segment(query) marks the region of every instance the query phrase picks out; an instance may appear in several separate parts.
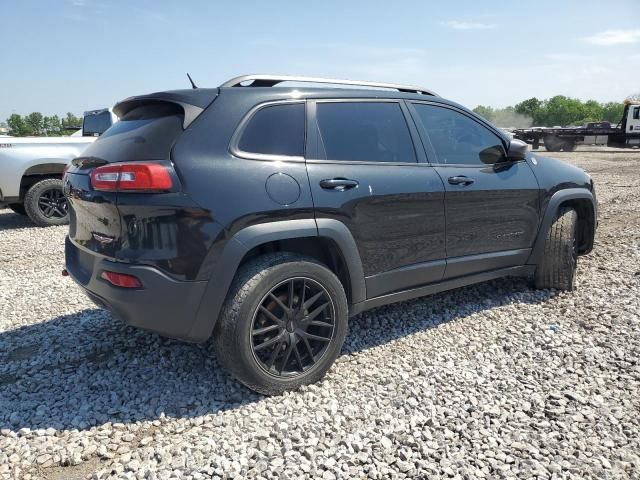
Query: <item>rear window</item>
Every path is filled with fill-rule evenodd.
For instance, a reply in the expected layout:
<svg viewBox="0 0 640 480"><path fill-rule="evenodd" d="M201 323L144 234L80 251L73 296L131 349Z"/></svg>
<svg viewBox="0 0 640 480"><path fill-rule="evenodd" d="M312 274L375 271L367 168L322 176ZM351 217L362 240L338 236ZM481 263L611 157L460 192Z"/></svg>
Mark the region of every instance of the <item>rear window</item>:
<svg viewBox="0 0 640 480"><path fill-rule="evenodd" d="M109 111L105 111L98 114L89 114L84 117L82 135L85 136L98 136L104 133L112 124L111 119L111 115Z"/></svg>
<svg viewBox="0 0 640 480"><path fill-rule="evenodd" d="M238 149L246 153L290 156L304 156L305 107L303 103L293 103L267 106L260 109L252 116L244 129L238 144Z"/></svg>
<svg viewBox="0 0 640 480"><path fill-rule="evenodd" d="M167 102L153 102L138 106L130 110L108 129L92 144L84 151L83 156L101 158L108 162L169 159L173 145L182 131L184 113L181 106Z"/></svg>
<svg viewBox="0 0 640 480"><path fill-rule="evenodd" d="M395 102L334 102L324 103L318 102L317 107L317 121L320 132L321 143L327 160L380 162L417 162L412 139L403 113L399 104Z"/></svg>

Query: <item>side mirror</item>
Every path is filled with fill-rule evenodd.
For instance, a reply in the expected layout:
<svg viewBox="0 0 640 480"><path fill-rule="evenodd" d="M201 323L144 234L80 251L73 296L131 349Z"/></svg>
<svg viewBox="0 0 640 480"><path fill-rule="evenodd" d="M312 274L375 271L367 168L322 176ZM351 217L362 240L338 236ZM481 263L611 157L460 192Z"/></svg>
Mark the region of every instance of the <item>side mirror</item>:
<svg viewBox="0 0 640 480"><path fill-rule="evenodd" d="M513 161L517 161L525 159L528 151L528 147L527 143L517 139L512 139L509 145L508 154L509 160Z"/></svg>

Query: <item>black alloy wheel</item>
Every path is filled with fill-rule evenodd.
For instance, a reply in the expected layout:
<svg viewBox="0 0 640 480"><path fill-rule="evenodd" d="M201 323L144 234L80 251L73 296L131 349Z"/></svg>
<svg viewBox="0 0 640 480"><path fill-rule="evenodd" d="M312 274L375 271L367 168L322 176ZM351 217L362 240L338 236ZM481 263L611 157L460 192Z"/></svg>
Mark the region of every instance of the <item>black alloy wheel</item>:
<svg viewBox="0 0 640 480"><path fill-rule="evenodd" d="M309 370L325 355L335 332L335 307L326 289L316 281L306 277L294 277L286 280L278 284L265 295L254 314L251 326L251 344L253 355L260 366L267 374L278 377L295 377Z"/></svg>
<svg viewBox="0 0 640 480"><path fill-rule="evenodd" d="M38 198L38 207L43 216L47 218L65 218L68 213L68 206L67 201L62 191L57 188L51 188L41 192Z"/></svg>
<svg viewBox="0 0 640 480"><path fill-rule="evenodd" d="M214 330L214 343L217 356L222 366L248 387L263 394L274 395L316 382L323 378L340 353L348 328L348 303L344 287L339 278L325 265L312 258L289 252L273 252L251 259L240 268L229 291Z"/></svg>
<svg viewBox="0 0 640 480"><path fill-rule="evenodd" d="M31 186L26 193L24 197L24 207L27 215L35 224L42 227L59 225L63 225L69 223L69 205L63 193L63 188L62 179L58 178L44 178Z"/></svg>

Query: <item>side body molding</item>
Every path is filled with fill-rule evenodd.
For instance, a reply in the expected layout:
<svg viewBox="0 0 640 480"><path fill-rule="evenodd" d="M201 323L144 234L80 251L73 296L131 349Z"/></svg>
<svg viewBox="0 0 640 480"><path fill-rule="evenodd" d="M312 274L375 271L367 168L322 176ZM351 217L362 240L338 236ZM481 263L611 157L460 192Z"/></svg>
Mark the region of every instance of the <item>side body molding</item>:
<svg viewBox="0 0 640 480"><path fill-rule="evenodd" d="M550 198L545 211L532 252L526 264L537 264L542 258L544 251L544 245L548 232L561 204L570 200L580 200L585 199L590 201L591 205L592 218L590 219L595 227L597 219L597 203L593 195L589 190L582 188L570 188L557 191Z"/></svg>
<svg viewBox="0 0 640 480"><path fill-rule="evenodd" d="M355 242L346 226L337 220L319 219L317 225L315 219L297 219L257 224L245 228L236 233L225 245L212 272L198 310L194 324L189 334L191 341L201 342L210 337L234 277L243 258L252 248L262 244L278 240L320 236L332 239L338 246L349 270L353 303L360 302L366 299L363 270Z"/></svg>

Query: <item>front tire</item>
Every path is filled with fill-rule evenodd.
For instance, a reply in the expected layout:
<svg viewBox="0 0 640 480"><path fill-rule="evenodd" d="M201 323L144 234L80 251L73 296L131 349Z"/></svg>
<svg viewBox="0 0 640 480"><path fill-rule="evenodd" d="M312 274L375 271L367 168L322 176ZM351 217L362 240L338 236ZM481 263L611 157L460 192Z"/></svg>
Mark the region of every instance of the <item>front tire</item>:
<svg viewBox="0 0 640 480"><path fill-rule="evenodd" d="M53 178L47 178L36 183L30 187L25 196L24 204L26 212L30 219L38 226L42 227L67 224L69 222L68 205L63 193L63 184L61 179Z"/></svg>
<svg viewBox="0 0 640 480"><path fill-rule="evenodd" d="M345 292L338 278L327 268L313 259L289 253L276 253L260 257L244 265L238 273L228 294L215 330L215 346L218 357L224 368L253 390L268 395L278 394L317 381L323 377L339 354L347 332L348 310Z"/></svg>
<svg viewBox="0 0 640 480"><path fill-rule="evenodd" d="M577 213L573 208L561 207L547 234L544 247L543 257L535 272L535 286L540 289L553 288L560 290L571 291L575 289L575 282L577 262L576 240L577 220Z"/></svg>

